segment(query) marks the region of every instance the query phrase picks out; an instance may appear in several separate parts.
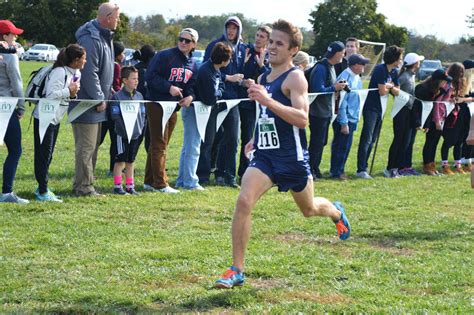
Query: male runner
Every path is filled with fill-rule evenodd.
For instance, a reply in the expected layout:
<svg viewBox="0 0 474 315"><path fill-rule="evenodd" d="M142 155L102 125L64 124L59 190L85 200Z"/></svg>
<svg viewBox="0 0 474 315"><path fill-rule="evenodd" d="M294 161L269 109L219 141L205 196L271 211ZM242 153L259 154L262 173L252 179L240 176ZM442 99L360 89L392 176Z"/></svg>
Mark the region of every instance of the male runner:
<svg viewBox="0 0 474 315"><path fill-rule="evenodd" d="M230 288L244 284L244 255L250 235L252 209L261 196L275 184L282 193L290 190L297 205L305 217L318 216L330 217L335 223L339 239L346 240L350 234L350 226L342 206L338 201L332 204L328 199L313 196L313 183L309 163L305 131L308 121L308 109L307 83L302 71L292 65L292 58L300 49L302 42L302 35L299 29L286 21L280 20L274 23L269 43L269 61L272 67L270 71L263 74L259 79L259 84L253 84L248 88L249 97L259 103L260 113L254 139L246 145L246 154L255 149L254 156L242 179L241 190L237 201L232 224L232 238L233 264L215 284L215 288Z"/></svg>

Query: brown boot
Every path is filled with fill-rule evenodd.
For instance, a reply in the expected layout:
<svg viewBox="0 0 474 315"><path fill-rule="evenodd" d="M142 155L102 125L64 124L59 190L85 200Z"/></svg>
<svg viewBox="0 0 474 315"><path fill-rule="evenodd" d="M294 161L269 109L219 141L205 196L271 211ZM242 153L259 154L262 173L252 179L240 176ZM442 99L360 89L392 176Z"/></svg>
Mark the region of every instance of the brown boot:
<svg viewBox="0 0 474 315"><path fill-rule="evenodd" d="M437 175L435 164L436 163L432 162L423 165L423 173L427 174L425 175L433 176Z"/></svg>
<svg viewBox="0 0 474 315"><path fill-rule="evenodd" d="M463 165L463 169L465 173L467 173L471 172L471 171L473 167L471 163Z"/></svg>
<svg viewBox="0 0 474 315"><path fill-rule="evenodd" d="M466 174L462 168L463 167L459 164L460 165L456 165L454 171L454 173L461 174Z"/></svg>
<svg viewBox="0 0 474 315"><path fill-rule="evenodd" d="M442 168L442 173L446 175L454 175L454 172L451 170L449 165L443 165Z"/></svg>

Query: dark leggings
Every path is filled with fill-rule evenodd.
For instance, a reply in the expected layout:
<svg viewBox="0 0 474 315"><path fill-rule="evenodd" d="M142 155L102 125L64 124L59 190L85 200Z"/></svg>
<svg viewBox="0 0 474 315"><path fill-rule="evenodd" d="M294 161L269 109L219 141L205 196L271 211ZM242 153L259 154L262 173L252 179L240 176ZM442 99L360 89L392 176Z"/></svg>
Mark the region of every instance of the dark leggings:
<svg viewBox="0 0 474 315"><path fill-rule="evenodd" d="M9 121L6 132L4 138L4 142L7 148L8 153L3 165L3 178L2 193L11 193L13 189L13 184L18 164L20 158L22 153L21 140L21 128L19 120L16 111L14 111Z"/></svg>
<svg viewBox="0 0 474 315"><path fill-rule="evenodd" d="M442 134L442 131L436 129L435 123L432 120L429 125L429 129L427 133L426 134L426 138L425 143L423 147L423 162L424 164L428 164L434 162L435 160L437 146L439 142L440 138Z"/></svg>
<svg viewBox="0 0 474 315"><path fill-rule="evenodd" d="M58 134L60 126L59 124L57 125L50 124L47 129L43 138L43 140L40 144L39 125L39 120L35 118L34 121L34 165L35 177L38 183L38 189L40 194L44 194L48 191L49 169L51 163Z"/></svg>
<svg viewBox="0 0 474 315"><path fill-rule="evenodd" d="M444 139L444 141L441 148L441 156L442 160L448 160L448 156L449 150L452 146L453 148L453 154L454 160L460 160L461 158L461 147L458 140L459 136L459 130L458 130L455 125L453 128L447 128L443 130L442 135Z"/></svg>

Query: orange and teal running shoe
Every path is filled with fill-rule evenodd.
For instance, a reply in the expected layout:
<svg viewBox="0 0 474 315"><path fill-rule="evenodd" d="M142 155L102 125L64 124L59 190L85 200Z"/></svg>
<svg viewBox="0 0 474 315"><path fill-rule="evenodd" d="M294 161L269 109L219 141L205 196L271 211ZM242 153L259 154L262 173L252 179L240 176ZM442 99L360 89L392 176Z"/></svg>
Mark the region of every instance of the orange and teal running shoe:
<svg viewBox="0 0 474 315"><path fill-rule="evenodd" d="M223 274L221 279L217 280L214 285L215 288L224 289L228 289L232 288L236 286L241 286L244 284L245 278L244 274L240 272L239 271L236 267L232 266L226 270Z"/></svg>
<svg viewBox="0 0 474 315"><path fill-rule="evenodd" d="M337 235L341 240L345 240L349 238L351 230L351 227L349 222L345 213L345 209L344 208L340 202L333 202L334 206L340 211L341 211L341 215L340 219L336 222Z"/></svg>

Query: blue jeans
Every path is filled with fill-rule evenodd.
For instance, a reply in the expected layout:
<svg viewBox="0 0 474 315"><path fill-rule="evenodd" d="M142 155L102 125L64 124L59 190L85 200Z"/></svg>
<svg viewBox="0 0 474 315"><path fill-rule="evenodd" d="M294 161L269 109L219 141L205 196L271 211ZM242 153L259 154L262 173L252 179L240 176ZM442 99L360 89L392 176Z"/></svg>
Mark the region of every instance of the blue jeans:
<svg viewBox="0 0 474 315"><path fill-rule="evenodd" d="M18 164L20 158L22 153L21 140L21 128L19 120L16 111L14 111L9 121L5 135L4 142L6 146L8 151L7 156L3 165L3 178L2 193L11 193L13 189L13 184Z"/></svg>
<svg viewBox="0 0 474 315"><path fill-rule="evenodd" d="M309 145L310 165L312 173L319 177L321 173L319 169L322 157L324 147L328 141L328 134L329 128L331 121L331 117L325 118L309 115L310 129L310 141Z"/></svg>
<svg viewBox="0 0 474 315"><path fill-rule="evenodd" d="M367 171L368 167L368 161L372 148L376 141L380 133L381 125L382 121L381 118L381 114L374 111L369 110L365 110L363 113L364 121L360 140L358 149L357 172Z"/></svg>
<svg viewBox="0 0 474 315"><path fill-rule="evenodd" d="M249 162L248 158L245 155L245 145L251 140L254 135L256 119L256 107L255 102L245 101L240 104L239 107L241 126L241 145L240 158L238 171L238 175L241 179L248 166Z"/></svg>
<svg viewBox="0 0 474 315"><path fill-rule="evenodd" d="M223 130L223 137L218 149L216 165L217 168L215 173L216 177L224 177L225 183L231 183L235 181L236 173L236 158L238 146L239 134L239 110L237 105L228 114L222 124Z"/></svg>
<svg viewBox="0 0 474 315"><path fill-rule="evenodd" d="M190 189L198 186L199 179L196 173L199 159L201 140L197 126L194 107L192 106L187 108L182 108L181 113L184 129L184 137L180 159L178 177L176 182L176 186Z"/></svg>
<svg viewBox="0 0 474 315"><path fill-rule="evenodd" d="M334 134L334 137L331 146L331 160L330 175L333 177L340 177L344 172L345 165L352 145L354 131L356 130L357 124L355 123L348 122L349 134L341 134L341 124L335 120L332 125Z"/></svg>

